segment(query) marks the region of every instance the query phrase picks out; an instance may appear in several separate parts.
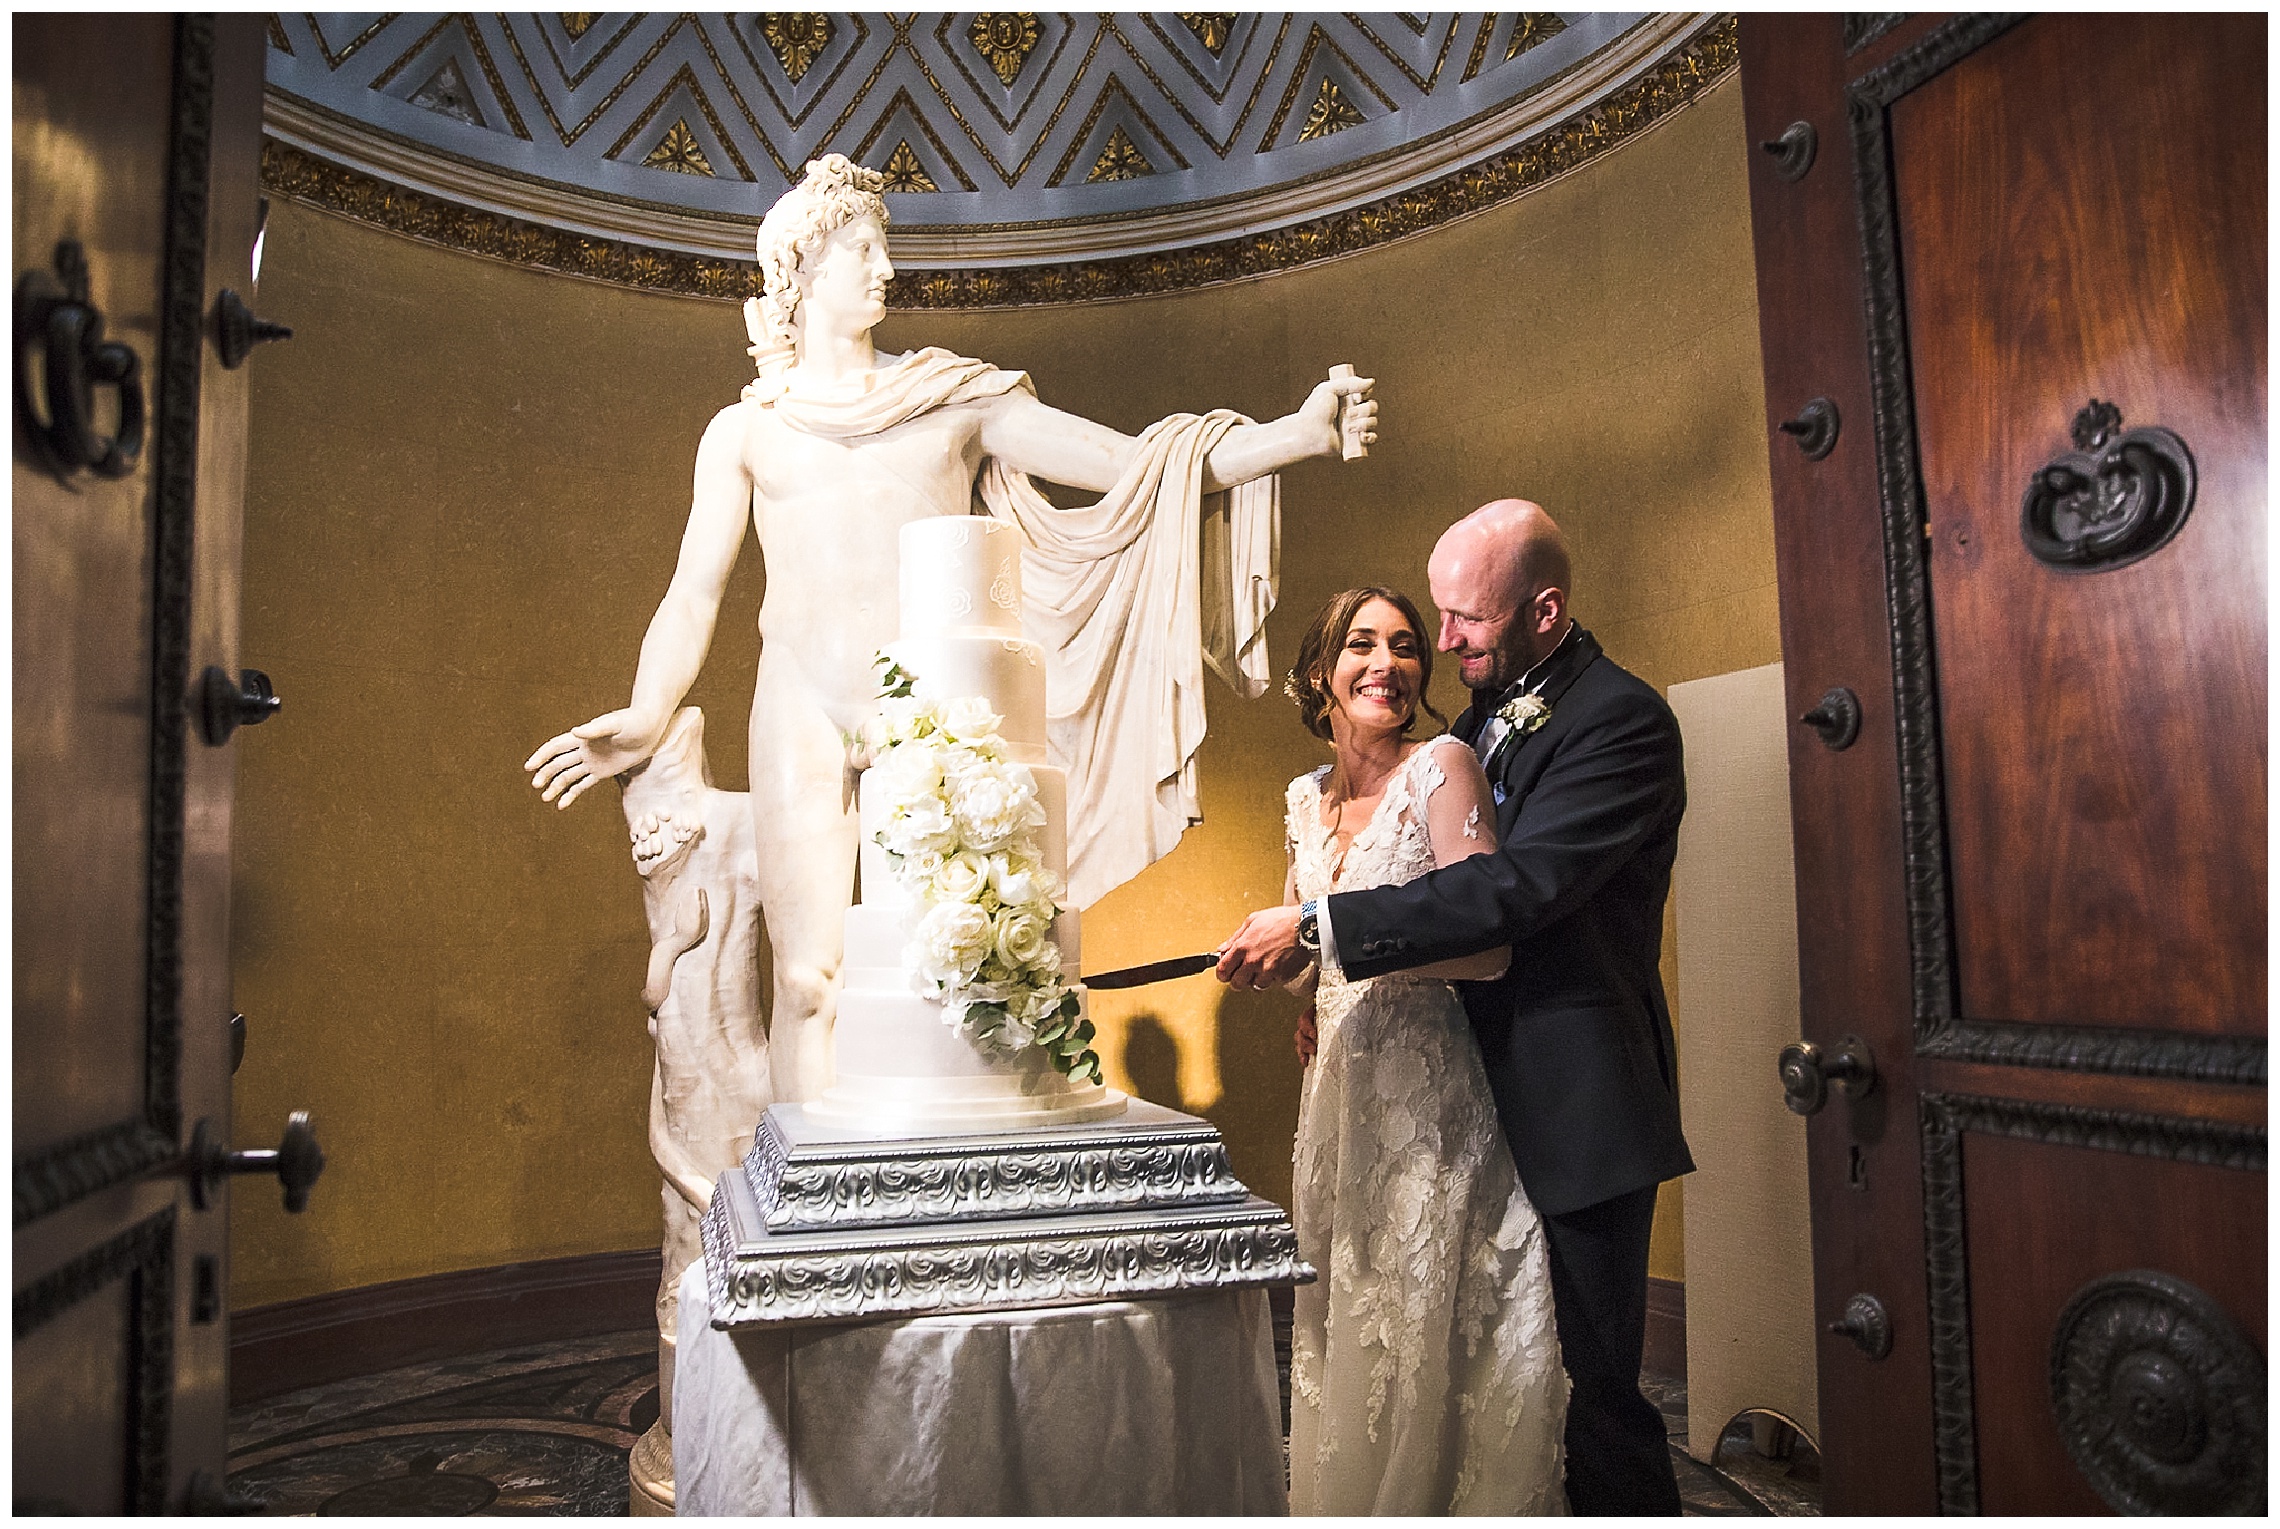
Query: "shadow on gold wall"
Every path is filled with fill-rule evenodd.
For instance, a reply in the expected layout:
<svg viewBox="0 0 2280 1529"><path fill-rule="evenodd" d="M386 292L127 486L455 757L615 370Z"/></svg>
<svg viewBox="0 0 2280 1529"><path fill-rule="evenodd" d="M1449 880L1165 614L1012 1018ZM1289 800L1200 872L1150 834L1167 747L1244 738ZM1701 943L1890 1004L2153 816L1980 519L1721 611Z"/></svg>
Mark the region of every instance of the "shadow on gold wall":
<svg viewBox="0 0 2280 1529"><path fill-rule="evenodd" d="M253 1033L235 1102L247 1121L312 1108L333 1164L303 1218L248 1194L234 1214L236 1306L431 1272L656 1242L658 1190L644 1141L650 1050L638 999L647 936L614 787L559 815L540 805L517 766L549 734L624 703L643 631L672 572L698 433L750 375L736 308L560 278L445 252L282 202L271 219L261 308L299 331L256 361L242 648L288 698L285 712L241 750L234 974ZM1365 463L1305 463L1286 474L1283 591L1269 640L1283 662L1310 614L1337 588L1377 580L1424 595L1423 560L1445 523L1489 497L1521 492L1548 505L1575 547L1578 613L1617 658L1657 685L1774 661L1779 647L1739 88L1731 80L1649 133L1519 202L1408 242L1283 276L1145 301L992 314L891 314L881 345L937 344L1031 372L1046 401L1132 432L1167 413L1225 405L1264 418L1293 408L1334 361L1377 377L1385 438ZM1325 757L1278 695L1248 703L1214 687L1201 772L1206 821L1169 857L1087 913L1086 963L1095 969L1212 947L1252 908L1281 898L1283 784ZM1286 995L1232 996L1206 978L1094 999L1112 1082L1215 1119L1245 1180L1286 1203L1299 1076ZM721 784L741 784L762 570L748 545L696 691ZM1658 1231L1656 1273L1677 1274L1675 1225ZM1444 674L1435 700L1453 716L1463 698Z"/></svg>

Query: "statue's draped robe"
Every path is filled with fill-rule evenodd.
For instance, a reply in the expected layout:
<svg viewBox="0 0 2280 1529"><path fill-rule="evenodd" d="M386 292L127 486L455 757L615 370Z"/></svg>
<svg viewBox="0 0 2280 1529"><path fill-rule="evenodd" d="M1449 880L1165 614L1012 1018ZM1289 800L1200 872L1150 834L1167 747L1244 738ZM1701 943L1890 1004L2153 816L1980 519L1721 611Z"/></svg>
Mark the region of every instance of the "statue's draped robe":
<svg viewBox="0 0 2280 1529"><path fill-rule="evenodd" d="M1261 695L1269 679L1264 627L1276 595L1280 492L1273 476L1211 497L1202 493L1206 456L1228 429L1250 421L1230 411L1168 417L1143 431L1133 463L1096 505L1056 509L1022 473L986 458L974 489L977 508L1018 526L1024 535L1023 578L1026 631L1047 650L1048 752L1069 771L1069 900L1079 908L1089 905L1170 850L1186 827L1201 820L1194 762L1207 730L1202 675L1206 664L1246 698ZM781 371L758 379L744 394L796 428L836 440L876 434L933 409L1032 389L1028 376L930 347L886 363L859 398L824 403L785 392Z"/></svg>

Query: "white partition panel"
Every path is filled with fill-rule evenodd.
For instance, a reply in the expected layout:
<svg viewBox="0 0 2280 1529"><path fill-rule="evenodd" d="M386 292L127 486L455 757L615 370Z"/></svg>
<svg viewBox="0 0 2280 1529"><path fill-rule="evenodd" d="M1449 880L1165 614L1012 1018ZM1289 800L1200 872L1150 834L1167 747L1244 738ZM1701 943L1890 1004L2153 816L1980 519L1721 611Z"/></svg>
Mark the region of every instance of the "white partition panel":
<svg viewBox="0 0 2280 1529"><path fill-rule="evenodd" d="M1725 1426L1745 1409L1776 1413L1818 1439L1817 1389L1805 1122L1787 1111L1776 1073L1776 1055L1799 1034L1794 882L1782 665L1777 664L1674 685L1668 695L1684 734L1689 798L1675 870L1682 1109L1698 1171L1686 1182L1685 1229L1689 1450L1708 1461Z"/></svg>

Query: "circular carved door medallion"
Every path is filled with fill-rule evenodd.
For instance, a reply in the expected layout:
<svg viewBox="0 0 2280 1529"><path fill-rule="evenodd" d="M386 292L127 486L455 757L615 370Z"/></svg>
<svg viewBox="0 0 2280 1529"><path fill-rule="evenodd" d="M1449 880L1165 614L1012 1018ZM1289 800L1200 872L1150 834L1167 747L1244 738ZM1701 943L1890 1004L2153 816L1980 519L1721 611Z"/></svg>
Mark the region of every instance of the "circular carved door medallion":
<svg viewBox="0 0 2280 1529"><path fill-rule="evenodd" d="M2070 1455L2098 1494L2117 1511L2132 1514L2262 1514L2266 1504L2266 1368L2263 1355L2208 1294L2173 1275L2132 1270L2094 1280L2075 1293L2055 1325L2050 1352L2051 1395L2061 1436Z"/></svg>

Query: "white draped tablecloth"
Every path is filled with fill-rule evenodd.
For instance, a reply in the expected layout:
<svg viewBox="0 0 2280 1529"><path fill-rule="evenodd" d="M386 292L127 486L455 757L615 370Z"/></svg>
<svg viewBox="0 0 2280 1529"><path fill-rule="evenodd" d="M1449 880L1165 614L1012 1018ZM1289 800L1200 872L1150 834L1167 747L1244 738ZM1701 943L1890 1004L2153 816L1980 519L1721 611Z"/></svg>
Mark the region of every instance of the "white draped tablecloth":
<svg viewBox="0 0 2280 1529"><path fill-rule="evenodd" d="M901 1318L859 1324L723 1331L711 1328L702 1263L682 1278L672 1448L678 1513L686 1515L945 1514L1283 1514L1288 1508L1268 1303L1263 1290L1204 1292L1040 1310Z"/></svg>

